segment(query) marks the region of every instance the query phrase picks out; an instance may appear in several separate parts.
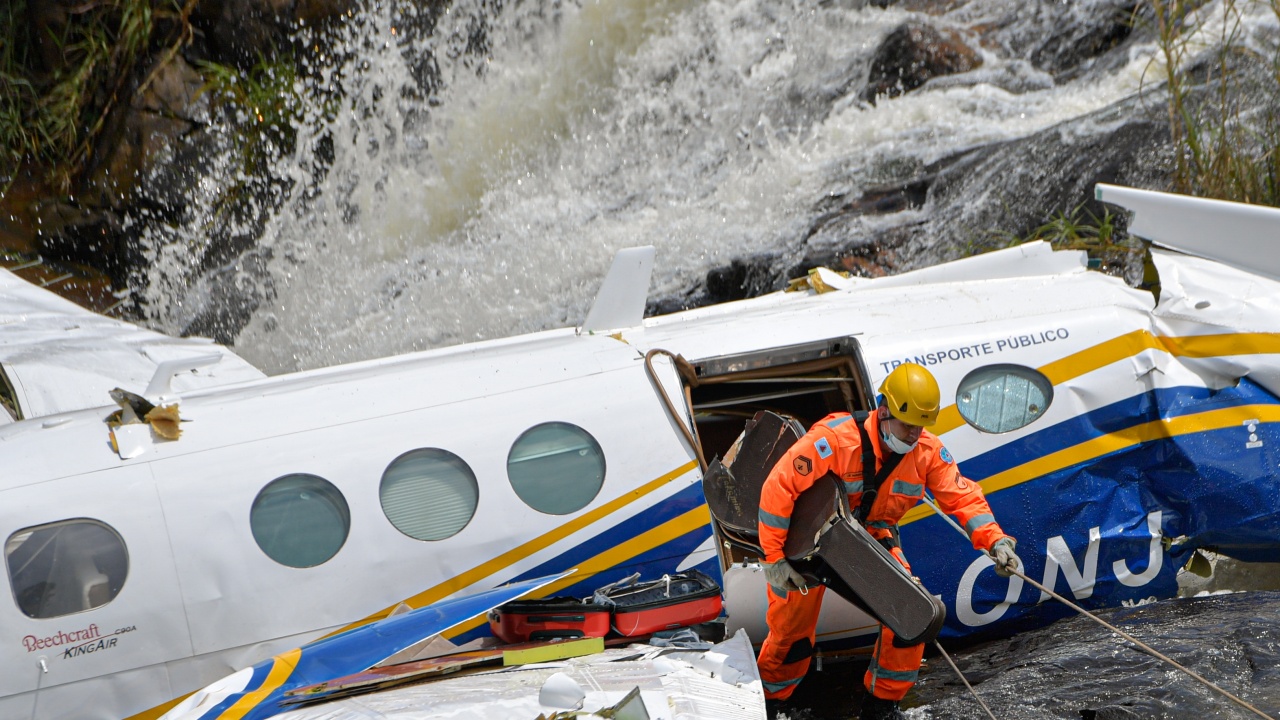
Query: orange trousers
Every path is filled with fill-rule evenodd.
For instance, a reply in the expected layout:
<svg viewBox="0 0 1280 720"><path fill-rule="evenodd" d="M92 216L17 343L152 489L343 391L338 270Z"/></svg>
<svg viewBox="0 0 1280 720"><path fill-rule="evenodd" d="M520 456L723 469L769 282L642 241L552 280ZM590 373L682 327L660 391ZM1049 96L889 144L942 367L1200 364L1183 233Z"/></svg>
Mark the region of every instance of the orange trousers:
<svg viewBox="0 0 1280 720"><path fill-rule="evenodd" d="M769 632L762 645L757 662L767 699L782 700L789 698L807 672L813 652L818 615L826 588L822 586L811 587L805 594L795 590L782 597L774 587L766 586L768 605L766 616ZM878 698L900 702L916 681L923 656L924 644L903 648L893 646L893 632L882 625L864 681L867 691ZM910 570L899 550L893 554Z"/></svg>

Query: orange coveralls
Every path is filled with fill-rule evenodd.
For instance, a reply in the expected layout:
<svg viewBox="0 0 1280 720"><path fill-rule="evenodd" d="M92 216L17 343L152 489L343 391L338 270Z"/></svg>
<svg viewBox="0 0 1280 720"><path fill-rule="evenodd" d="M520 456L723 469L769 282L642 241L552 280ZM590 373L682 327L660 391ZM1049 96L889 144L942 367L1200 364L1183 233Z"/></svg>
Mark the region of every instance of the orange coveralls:
<svg viewBox="0 0 1280 720"><path fill-rule="evenodd" d="M910 567L891 531L904 514L919 502L927 486L944 511L956 517L969 533L975 549L986 550L1006 535L998 525L979 485L962 477L950 454L937 437L925 429L916 444L883 483L863 525L874 538L893 542L890 552L910 573ZM829 471L843 478L851 510L860 506L864 480L860 434L849 413L835 413L820 420L782 457L769 474L762 488L758 529L766 563L781 560L793 506L798 496ZM767 699L787 699L806 673L813 650L817 620L825 587L810 587L806 594L769 586L766 618L769 630L757 660ZM892 646L893 632L882 625L864 681L869 693L887 700L900 701L916 681L923 653L923 643L905 649ZM873 412L864 425L873 443L878 468L883 466L886 452L881 446L877 415Z"/></svg>

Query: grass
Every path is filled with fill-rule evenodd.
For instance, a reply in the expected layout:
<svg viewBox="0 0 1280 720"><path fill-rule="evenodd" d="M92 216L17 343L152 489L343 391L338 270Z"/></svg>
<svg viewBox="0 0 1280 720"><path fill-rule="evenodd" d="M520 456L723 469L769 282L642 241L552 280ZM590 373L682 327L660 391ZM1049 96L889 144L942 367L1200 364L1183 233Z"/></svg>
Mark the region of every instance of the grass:
<svg viewBox="0 0 1280 720"><path fill-rule="evenodd" d="M1060 211L1053 215L1049 221L1032 231L1027 237L1016 239L1011 245L1036 240L1049 241L1056 250L1078 250L1087 252L1089 267L1111 274L1123 276L1126 270L1135 260L1135 254L1143 253L1144 271L1140 287L1146 287L1155 281L1154 268L1150 266L1149 256L1142 245L1127 235L1117 223L1118 218L1105 207L1101 218L1081 204L1069 211Z"/></svg>
<svg viewBox="0 0 1280 720"><path fill-rule="evenodd" d="M1182 0L1147 0L1152 8L1162 63L1161 73L1168 96L1168 117L1175 150L1174 189L1184 194L1280 207L1280 121L1271 107L1251 108L1246 105L1250 97L1280 98L1280 45L1272 48L1270 58L1245 44L1242 7L1269 8L1280 21L1280 0L1222 0L1219 15L1196 14L1199 3ZM1262 74L1248 69L1257 67L1267 68Z"/></svg>
<svg viewBox="0 0 1280 720"><path fill-rule="evenodd" d="M40 0L9 0L0 11L0 148L0 187L7 187L24 166L40 174L57 193L67 194L89 161L106 119L117 105L127 102L137 86L140 62L158 51L172 53L190 36L188 17L197 0L90 0L70 8Z"/></svg>

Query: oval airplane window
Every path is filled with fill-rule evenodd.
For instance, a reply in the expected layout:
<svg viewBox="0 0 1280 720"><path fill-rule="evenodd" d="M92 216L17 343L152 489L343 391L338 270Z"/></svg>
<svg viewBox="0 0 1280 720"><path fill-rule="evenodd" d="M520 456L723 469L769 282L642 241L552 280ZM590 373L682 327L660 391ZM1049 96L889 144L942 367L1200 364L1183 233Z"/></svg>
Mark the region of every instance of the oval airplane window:
<svg viewBox="0 0 1280 720"><path fill-rule="evenodd" d="M461 458L445 450L430 448L415 450L405 453L392 462L383 474L380 487L380 500L385 515L396 528L409 537L426 541L442 540L457 534L471 521L478 503L478 484L474 473Z"/></svg>
<svg viewBox="0 0 1280 720"><path fill-rule="evenodd" d="M583 429L569 423L551 422L538 425L525 431L516 441L509 452L507 464L509 480L517 495L529 506L541 512L557 515L572 513L586 506L596 495L602 486L605 474L605 460L600 447L593 437Z"/></svg>
<svg viewBox="0 0 1280 720"><path fill-rule="evenodd" d="M1033 368L1009 364L1002 364L982 367L970 372L959 384L956 395L956 406L963 419L978 430L989 433L1005 433L1024 427L1043 415L1053 400L1053 384L1042 374Z"/></svg>
<svg viewBox="0 0 1280 720"><path fill-rule="evenodd" d="M5 556L12 590L19 609L28 617L40 619L54 618L93 609L111 602L121 590L128 574L129 558L124 542L114 529L98 521L87 519L76 519L25 528L10 535L5 546Z"/></svg>
<svg viewBox="0 0 1280 720"><path fill-rule="evenodd" d="M350 530L350 512L344 497L334 485L320 477L307 474L292 474L275 479L261 490L252 505L250 521L254 539L266 555L277 562L290 567L303 568L319 565L333 557L344 544Z"/></svg>

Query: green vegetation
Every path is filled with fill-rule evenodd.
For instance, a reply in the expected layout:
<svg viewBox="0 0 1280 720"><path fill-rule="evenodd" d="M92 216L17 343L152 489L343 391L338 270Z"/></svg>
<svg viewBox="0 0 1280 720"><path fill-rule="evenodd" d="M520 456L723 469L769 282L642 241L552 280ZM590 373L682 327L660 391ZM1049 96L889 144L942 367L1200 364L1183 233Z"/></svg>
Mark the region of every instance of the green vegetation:
<svg viewBox="0 0 1280 720"><path fill-rule="evenodd" d="M43 0L9 0L0 12L0 188L7 187L24 164L36 171L48 173L45 179L60 193L66 193L91 156L95 143L112 108L127 102L138 86L145 86L150 78L139 78L141 60L156 52L174 53L190 34L188 19L196 0L92 0L74 6Z"/></svg>
<svg viewBox="0 0 1280 720"><path fill-rule="evenodd" d="M1192 0L1149 0L1154 16L1168 98L1168 116L1175 149L1174 189L1180 193L1257 204L1280 206L1280 124L1273 107L1247 107L1248 102L1280 97L1280 47L1273 47L1270 58L1261 55L1243 41L1242 8L1269 8L1280 21L1280 0L1223 0L1219 9L1201 16L1193 12L1203 3Z"/></svg>
<svg viewBox="0 0 1280 720"><path fill-rule="evenodd" d="M1081 204L1068 212L1060 211L1025 238L1017 239L1013 244L1036 240L1043 240L1051 243L1056 250L1081 250L1087 253L1090 267L1115 275L1122 275L1139 254L1145 255L1145 248L1117 227L1115 215L1105 208L1100 218ZM1150 286L1156 279L1154 268L1150 265L1149 257L1144 257L1143 261L1145 266L1142 287Z"/></svg>
<svg viewBox="0 0 1280 720"><path fill-rule="evenodd" d="M283 152L293 149L296 135L295 123L302 115L302 101L296 89L297 63L286 51L275 58L260 57L253 67L243 72L228 66L206 61L196 61L196 68L206 80L201 92L210 93L216 103L220 103L234 129L240 150L240 179L223 194L228 199L239 197L246 192L251 178L265 176L269 162Z"/></svg>

